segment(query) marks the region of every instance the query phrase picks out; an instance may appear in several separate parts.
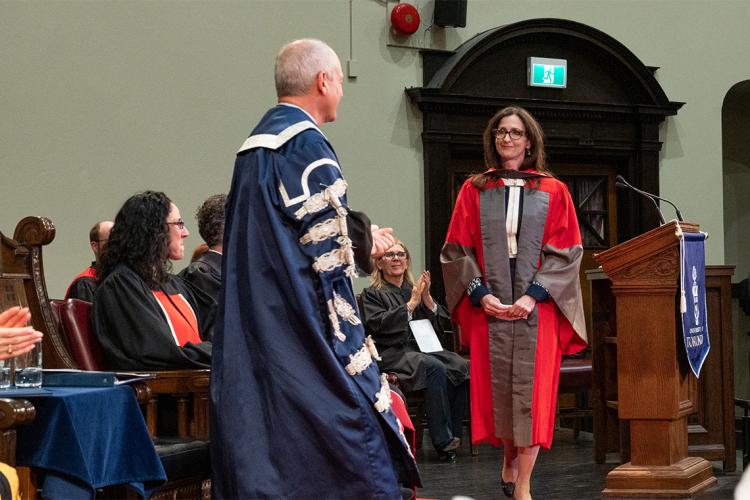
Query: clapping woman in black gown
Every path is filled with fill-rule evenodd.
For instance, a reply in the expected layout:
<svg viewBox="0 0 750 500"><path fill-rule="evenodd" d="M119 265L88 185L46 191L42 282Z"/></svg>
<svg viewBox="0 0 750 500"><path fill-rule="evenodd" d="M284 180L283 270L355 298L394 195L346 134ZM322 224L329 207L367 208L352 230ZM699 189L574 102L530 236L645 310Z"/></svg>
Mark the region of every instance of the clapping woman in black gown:
<svg viewBox="0 0 750 500"><path fill-rule="evenodd" d="M465 414L468 382L468 364L462 357L453 352L445 350L429 353L421 352L409 326L411 320L428 319L441 341L445 344L446 330L450 330L450 318L445 308L434 300L430 293L431 283L429 270L424 272L415 281L409 270L409 252L403 242L397 241L376 261L376 268L371 277L371 286L362 291L363 314L366 330L373 338L382 359L379 363L381 371L397 373L402 388L406 393L424 389L428 427L435 449L444 457L452 459L460 444L462 433L462 422Z"/></svg>

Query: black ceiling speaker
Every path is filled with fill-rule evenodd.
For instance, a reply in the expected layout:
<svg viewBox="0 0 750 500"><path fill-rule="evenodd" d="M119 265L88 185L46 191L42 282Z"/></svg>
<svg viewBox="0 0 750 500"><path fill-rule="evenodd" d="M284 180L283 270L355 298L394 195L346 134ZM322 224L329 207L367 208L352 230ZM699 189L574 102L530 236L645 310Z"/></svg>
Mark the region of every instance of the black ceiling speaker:
<svg viewBox="0 0 750 500"><path fill-rule="evenodd" d="M435 0L434 9L434 24L443 27L449 26L454 27L466 27L466 21L467 0Z"/></svg>

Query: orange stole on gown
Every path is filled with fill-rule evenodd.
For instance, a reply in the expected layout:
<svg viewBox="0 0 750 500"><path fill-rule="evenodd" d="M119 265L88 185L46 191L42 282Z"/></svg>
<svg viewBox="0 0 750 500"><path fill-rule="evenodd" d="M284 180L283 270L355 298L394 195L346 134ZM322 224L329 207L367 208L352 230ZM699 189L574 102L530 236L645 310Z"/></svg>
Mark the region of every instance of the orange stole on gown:
<svg viewBox="0 0 750 500"><path fill-rule="evenodd" d="M189 303L184 298L181 294L168 295L161 290L152 292L161 306L167 317L170 329L177 345L184 346L189 342L196 344L201 343L198 324L196 315Z"/></svg>

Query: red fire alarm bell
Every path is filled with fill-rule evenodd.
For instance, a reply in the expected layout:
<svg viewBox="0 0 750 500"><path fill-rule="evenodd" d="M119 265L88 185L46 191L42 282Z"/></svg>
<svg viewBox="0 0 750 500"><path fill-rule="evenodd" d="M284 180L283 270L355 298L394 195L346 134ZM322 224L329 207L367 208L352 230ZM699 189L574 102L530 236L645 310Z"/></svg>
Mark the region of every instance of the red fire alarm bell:
<svg viewBox="0 0 750 500"><path fill-rule="evenodd" d="M391 23L395 31L400 34L410 35L416 32L420 24L420 17L416 8L412 5L408 3L400 3L395 6L391 12Z"/></svg>

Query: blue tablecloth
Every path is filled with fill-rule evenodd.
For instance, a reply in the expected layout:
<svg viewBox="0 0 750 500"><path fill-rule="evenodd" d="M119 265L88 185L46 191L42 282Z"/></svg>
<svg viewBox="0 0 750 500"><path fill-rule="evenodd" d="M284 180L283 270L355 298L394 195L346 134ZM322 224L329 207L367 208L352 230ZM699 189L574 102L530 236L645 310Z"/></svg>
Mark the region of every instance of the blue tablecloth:
<svg viewBox="0 0 750 500"><path fill-rule="evenodd" d="M17 429L17 464L35 468L47 473L43 488L45 498L93 498L96 488L127 483L140 494L146 496L166 480L166 475L149 435L141 412L131 388L125 385L105 388L47 388L52 393L44 397L29 397L36 409L36 417L32 423Z"/></svg>

